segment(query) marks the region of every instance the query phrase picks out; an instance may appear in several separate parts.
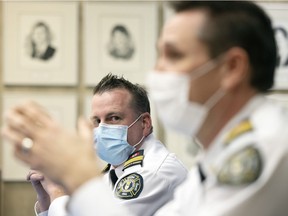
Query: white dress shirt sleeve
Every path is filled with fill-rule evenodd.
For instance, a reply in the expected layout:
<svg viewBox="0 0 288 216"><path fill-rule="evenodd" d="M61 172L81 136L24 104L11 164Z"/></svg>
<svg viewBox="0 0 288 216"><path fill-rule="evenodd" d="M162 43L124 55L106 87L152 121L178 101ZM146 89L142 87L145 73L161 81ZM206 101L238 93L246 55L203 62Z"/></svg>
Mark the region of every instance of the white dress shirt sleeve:
<svg viewBox="0 0 288 216"><path fill-rule="evenodd" d="M37 216L48 216L48 211L44 211L46 212L42 212L38 214L36 213Z"/></svg>
<svg viewBox="0 0 288 216"><path fill-rule="evenodd" d="M37 201L34 206L34 211L36 216L48 216L48 210L43 212L41 212L39 213L37 209L37 207L38 201Z"/></svg>
<svg viewBox="0 0 288 216"><path fill-rule="evenodd" d="M132 216L125 207L121 205L116 201L111 192L111 188L100 178L96 178L89 181L83 185L74 193L69 202L68 205L69 216L84 216L99 215L112 216L119 215Z"/></svg>
<svg viewBox="0 0 288 216"><path fill-rule="evenodd" d="M68 214L66 208L67 203L69 198L69 196L63 196L56 198L51 204L49 208L48 215L46 216L67 216Z"/></svg>

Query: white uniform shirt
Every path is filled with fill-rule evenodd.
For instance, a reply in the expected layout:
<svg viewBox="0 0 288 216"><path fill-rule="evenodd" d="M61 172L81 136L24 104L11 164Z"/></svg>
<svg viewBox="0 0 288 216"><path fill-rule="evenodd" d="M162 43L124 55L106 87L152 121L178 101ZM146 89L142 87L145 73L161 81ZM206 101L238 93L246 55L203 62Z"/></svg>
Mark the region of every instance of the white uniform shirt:
<svg viewBox="0 0 288 216"><path fill-rule="evenodd" d="M121 205L127 206L128 209L136 215L147 216L151 215L164 204L173 198L174 190L176 187L186 179L188 172L184 166L173 153L168 152L167 148L151 134L145 139L143 144L140 149L144 151L144 158L141 164L132 165L129 167L123 170L123 164L115 169L118 179L114 187L113 192L115 197L122 196L121 199L116 198L117 202ZM55 202L62 202L62 205L57 205L53 201L49 209L49 216L63 216L63 213L57 215L57 212L63 212L61 209L65 208L66 204L61 201L56 199ZM109 173L104 175L104 181L111 189L98 193L99 197L95 200L95 203L99 202L103 193L107 193L112 194L111 190L112 183L109 177ZM82 201L91 201L88 196ZM107 210L110 208L107 202Z"/></svg>
<svg viewBox="0 0 288 216"><path fill-rule="evenodd" d="M281 216L288 215L288 138L287 134L288 130L288 114L287 109L276 105L268 101L261 96L255 96L250 102L221 132L207 151L200 154L198 160L207 179L203 182L200 181L198 167L194 167L190 172L189 176L186 181L177 191L174 203L158 211L157 216L176 215L190 215L191 211L194 215L201 216L241 216L245 215L252 216L270 216L274 215ZM244 122L248 122L253 126L242 133L239 126ZM238 135L227 143L227 138L233 131Z"/></svg>
<svg viewBox="0 0 288 216"><path fill-rule="evenodd" d="M287 110L281 106L275 105L275 102L268 101L261 96L257 96L251 100L237 116L230 121L214 141L211 148L199 155L198 161L201 165L201 170L206 178L202 183L200 176L198 166L192 168L187 179L177 188L174 199L161 208L155 215L160 216L183 216L187 215L206 216L241 216L245 215L250 216L284 216L288 215L288 119L288 114ZM94 179L85 184L75 192L69 204L69 211L71 216L112 215L136 215L125 208L121 207L111 201L111 197L107 196L103 197L99 196L102 190L106 190L98 179ZM238 130L235 137L230 140L226 138L244 121L248 121L252 127L242 133ZM88 196L90 200L99 200L99 203L86 202ZM110 206L107 211L105 205L107 202ZM154 206L153 201L150 206Z"/></svg>
<svg viewBox="0 0 288 216"><path fill-rule="evenodd" d="M186 179L188 172L182 163L176 157L174 153L169 153L165 146L159 141L155 139L153 135L151 135L146 138L140 149L144 149L144 156L143 165L135 165L127 168L122 171L123 165L115 169L118 179L114 188L114 193L116 197L120 195L126 199L120 199L120 203L128 207L131 212L135 213L136 215L147 216L151 215L164 204L168 201L172 199L175 188ZM137 194L136 190L139 191L139 196L134 198L133 199L133 194ZM125 190L128 181L131 188ZM143 183L141 183L141 179L135 180L133 178L142 178ZM132 191L126 195L125 197L126 191ZM127 199L128 195L132 197L132 198ZM138 187L134 185L138 183ZM134 186L135 190L132 190ZM133 177L129 179L130 176Z"/></svg>

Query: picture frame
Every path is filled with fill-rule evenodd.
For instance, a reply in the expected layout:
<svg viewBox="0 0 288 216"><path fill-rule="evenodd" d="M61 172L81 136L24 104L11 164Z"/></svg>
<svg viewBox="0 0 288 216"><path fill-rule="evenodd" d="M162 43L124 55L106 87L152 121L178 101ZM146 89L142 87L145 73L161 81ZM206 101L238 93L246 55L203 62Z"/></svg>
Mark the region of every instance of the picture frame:
<svg viewBox="0 0 288 216"><path fill-rule="evenodd" d="M269 2L271 3L265 2L267 3L258 3L267 13L271 18L277 44L278 48L278 52L277 65L275 73L274 83L273 90L288 90L288 3L284 2L280 3L281 2Z"/></svg>
<svg viewBox="0 0 288 216"><path fill-rule="evenodd" d="M48 111L55 119L59 121L62 126L71 130L76 128L77 110L77 98L75 94L71 93L60 93L62 94L51 92L52 93L42 92L34 93L26 92L20 92L8 92L3 95L3 109L4 113L11 107L17 104L21 101L26 99L30 99L37 102L41 105L48 110ZM14 157L13 146L6 141L2 141L2 177L3 181L26 181L26 177L30 168L25 165Z"/></svg>
<svg viewBox="0 0 288 216"><path fill-rule="evenodd" d="M93 100L92 89L90 93L88 90L85 94L84 105L83 113L84 112L83 114L84 118L89 119L91 119L92 105L92 98Z"/></svg>
<svg viewBox="0 0 288 216"><path fill-rule="evenodd" d="M4 76L3 80L5 85L35 85L39 86L48 85L54 86L63 85L68 86L75 85L78 80L78 11L78 3L65 1L63 2L30 2L27 5L27 2L8 1L3 3L4 23L3 65L4 64L3 70Z"/></svg>
<svg viewBox="0 0 288 216"><path fill-rule="evenodd" d="M134 83L144 84L146 73L153 68L156 58L156 53L155 46L157 38L158 26L158 2L105 2L84 2L83 9L84 47L84 60L85 82L87 86L92 86L96 84L106 75L110 73L122 76L122 75L130 81Z"/></svg>
<svg viewBox="0 0 288 216"><path fill-rule="evenodd" d="M168 2L166 1L164 2L162 2L163 8L163 24L164 26L166 22L175 15L175 11L169 6L169 0Z"/></svg>

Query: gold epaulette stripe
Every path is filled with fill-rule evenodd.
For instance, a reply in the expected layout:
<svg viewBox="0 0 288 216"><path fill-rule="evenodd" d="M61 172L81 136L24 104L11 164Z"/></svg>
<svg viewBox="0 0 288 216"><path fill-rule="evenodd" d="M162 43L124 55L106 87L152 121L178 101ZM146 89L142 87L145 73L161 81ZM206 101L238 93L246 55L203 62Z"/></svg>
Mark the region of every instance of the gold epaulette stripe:
<svg viewBox="0 0 288 216"><path fill-rule="evenodd" d="M239 136L249 131L253 130L253 127L250 121L248 120L246 120L242 122L234 128L232 130L227 136L225 140L225 145L227 145L233 140Z"/></svg>
<svg viewBox="0 0 288 216"><path fill-rule="evenodd" d="M103 169L101 173L103 174L109 171L109 170L111 166L111 164L107 164Z"/></svg>
<svg viewBox="0 0 288 216"><path fill-rule="evenodd" d="M129 164L134 162L137 161L142 161L144 157L143 155L139 155L141 156L137 156L135 157L130 159L124 163L124 167L128 166Z"/></svg>

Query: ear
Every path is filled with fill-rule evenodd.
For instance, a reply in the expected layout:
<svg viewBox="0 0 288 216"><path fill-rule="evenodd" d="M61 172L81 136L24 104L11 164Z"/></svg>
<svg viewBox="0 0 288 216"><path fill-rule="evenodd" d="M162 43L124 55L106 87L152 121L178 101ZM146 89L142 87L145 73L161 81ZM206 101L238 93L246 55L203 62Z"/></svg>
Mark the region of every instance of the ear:
<svg viewBox="0 0 288 216"><path fill-rule="evenodd" d="M247 52L243 49L239 47L235 47L230 49L226 52L224 59L225 63L224 63L222 72L223 78L221 83L223 90L227 91L231 91L237 88L245 82L249 82L250 78L249 71L249 58Z"/></svg>
<svg viewBox="0 0 288 216"><path fill-rule="evenodd" d="M152 129L152 122L150 114L147 112L145 113L143 113L142 116L142 122L143 132L143 136L147 136L151 133Z"/></svg>

